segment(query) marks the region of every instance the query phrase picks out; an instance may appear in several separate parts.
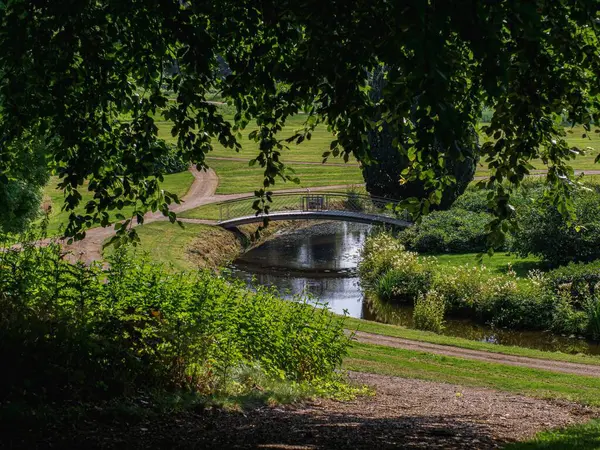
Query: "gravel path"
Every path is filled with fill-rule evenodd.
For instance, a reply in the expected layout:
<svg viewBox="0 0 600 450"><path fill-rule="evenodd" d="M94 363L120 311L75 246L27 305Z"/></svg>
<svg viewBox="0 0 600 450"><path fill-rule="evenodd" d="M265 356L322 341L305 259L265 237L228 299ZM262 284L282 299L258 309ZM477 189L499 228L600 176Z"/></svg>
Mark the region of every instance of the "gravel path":
<svg viewBox="0 0 600 450"><path fill-rule="evenodd" d="M355 334L355 338L358 342L418 351L466 359L476 360L507 365L525 367L543 370L595 377L600 377L600 365L591 365L518 356L474 350L444 345L435 344L368 333L358 331Z"/></svg>
<svg viewBox="0 0 600 450"><path fill-rule="evenodd" d="M599 411L572 403L541 400L482 388L471 388L448 384L361 373L349 373L351 381L374 388L377 395L344 402L319 400L301 405L271 408L265 407L236 412L209 410L168 415L139 422L122 418L118 421L71 421L67 430L63 429L22 436L28 442L8 443L11 448L161 449L245 449L258 448L281 449L496 449L507 443L528 438L541 430L581 423L598 416ZM0 437L0 444L11 437L8 433Z"/></svg>

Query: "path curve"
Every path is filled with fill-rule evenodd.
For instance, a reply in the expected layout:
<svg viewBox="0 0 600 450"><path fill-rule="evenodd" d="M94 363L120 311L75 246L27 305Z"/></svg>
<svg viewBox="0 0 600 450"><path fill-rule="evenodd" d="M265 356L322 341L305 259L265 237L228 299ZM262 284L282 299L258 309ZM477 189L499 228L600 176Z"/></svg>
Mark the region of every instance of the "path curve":
<svg viewBox="0 0 600 450"><path fill-rule="evenodd" d="M213 169L201 170L191 167L190 172L194 175L194 180L188 191L181 199L181 204L172 206L171 211L179 213L208 204L251 196L253 192L247 193L225 194L215 194L220 180ZM85 238L70 245L63 244L66 251L71 253L71 259L81 261L87 264L102 259L102 244L115 233L113 227L97 227L87 230ZM337 185L313 187L308 189L310 191L321 191L343 189L360 186L365 184L347 184L345 185ZM143 223L151 223L155 221L165 221L169 219L159 212L150 212L145 215ZM183 222L213 225L217 222L201 219L179 219ZM278 193L295 193L308 192L306 188L293 188L289 189L277 190ZM600 175L600 170L589 170L585 171L575 170L576 175L583 173L590 175ZM536 171L531 176L542 176L546 172ZM473 180L483 180L488 176L476 176ZM315 162L294 162L298 164L312 164Z"/></svg>
<svg viewBox="0 0 600 450"><path fill-rule="evenodd" d="M600 377L600 365L591 365L518 356L475 350L411 340L357 331L353 339L361 343L378 345L453 357L521 367L586 376L596 377Z"/></svg>

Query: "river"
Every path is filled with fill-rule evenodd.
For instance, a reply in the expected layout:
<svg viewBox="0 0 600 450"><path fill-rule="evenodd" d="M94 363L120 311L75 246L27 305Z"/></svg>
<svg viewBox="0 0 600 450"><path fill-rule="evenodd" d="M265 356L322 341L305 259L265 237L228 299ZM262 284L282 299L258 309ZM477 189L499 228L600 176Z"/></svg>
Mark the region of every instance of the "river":
<svg viewBox="0 0 600 450"><path fill-rule="evenodd" d="M249 285L256 284L267 286L275 286L284 298L307 296L315 301L328 304L333 311L340 314L346 313L352 317L412 327L412 306L400 307L384 303L372 298L366 298L361 288L357 272L357 266L360 260L360 252L371 227L367 225L342 222L330 222L317 224L279 234L242 255L231 266L233 276L245 280ZM536 331L514 331L483 326L466 319L448 318L443 334L462 337L469 339L507 345L515 345L544 350L574 353L600 354L600 345L580 339Z"/></svg>

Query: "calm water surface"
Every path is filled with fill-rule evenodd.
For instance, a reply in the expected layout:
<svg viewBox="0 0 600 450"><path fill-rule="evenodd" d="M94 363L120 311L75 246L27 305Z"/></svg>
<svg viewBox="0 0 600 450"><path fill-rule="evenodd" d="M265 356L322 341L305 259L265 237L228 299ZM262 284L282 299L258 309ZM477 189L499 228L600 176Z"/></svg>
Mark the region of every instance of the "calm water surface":
<svg viewBox="0 0 600 450"><path fill-rule="evenodd" d="M315 225L297 230L282 233L238 258L231 267L233 275L248 282L266 286L275 286L287 298L305 294L321 302L326 302L333 311L341 314L345 311L353 317L412 327L412 307L393 306L365 296L360 286L356 268L360 258L360 253L366 237L370 231L370 225L335 222ZM507 345L515 345L546 350L558 350L570 353L600 354L600 345L583 340L534 331L512 331L482 326L465 319L448 319L443 334L458 336L474 340Z"/></svg>

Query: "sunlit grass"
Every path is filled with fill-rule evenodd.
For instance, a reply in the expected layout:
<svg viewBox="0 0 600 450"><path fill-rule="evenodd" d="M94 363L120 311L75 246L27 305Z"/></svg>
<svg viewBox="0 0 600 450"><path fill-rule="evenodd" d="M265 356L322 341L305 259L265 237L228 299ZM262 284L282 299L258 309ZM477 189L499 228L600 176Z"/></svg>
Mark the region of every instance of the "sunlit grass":
<svg viewBox="0 0 600 450"><path fill-rule="evenodd" d="M64 202L64 193L60 190L56 188L58 182L57 178L53 177L44 189L44 200L45 206L50 205L50 212L47 232L49 236L57 236L64 228L68 222L68 218L71 212L62 209ZM161 183L162 188L179 196L185 195L193 182L194 177L190 172L187 171L165 176L163 183ZM93 194L84 187L80 190L83 198L75 212L79 214L84 213L84 208L86 203L93 198ZM125 217L133 211L133 207L127 207L120 211ZM113 213L117 213L116 209Z"/></svg>
<svg viewBox="0 0 600 450"><path fill-rule="evenodd" d="M486 387L539 398L567 400L600 407L600 378L561 373L495 363L478 361L375 345L354 343L351 348L350 352L344 363L344 367L349 370L448 383L465 386L473 386Z"/></svg>

